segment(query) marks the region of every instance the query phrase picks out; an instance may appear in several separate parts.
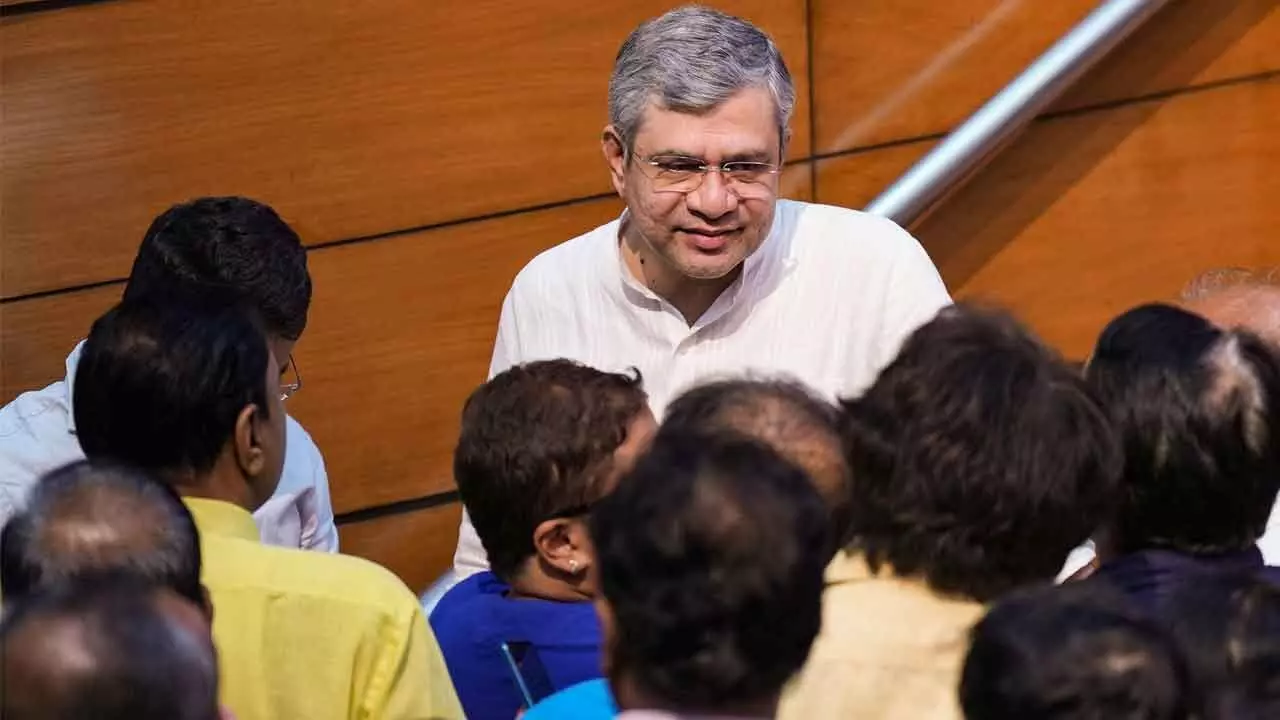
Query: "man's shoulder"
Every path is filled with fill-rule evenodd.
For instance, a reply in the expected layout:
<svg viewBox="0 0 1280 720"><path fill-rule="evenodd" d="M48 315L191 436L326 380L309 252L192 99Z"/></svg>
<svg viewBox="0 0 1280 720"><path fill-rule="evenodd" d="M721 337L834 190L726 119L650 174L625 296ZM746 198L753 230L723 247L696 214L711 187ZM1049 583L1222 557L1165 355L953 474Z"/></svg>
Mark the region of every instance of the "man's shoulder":
<svg viewBox="0 0 1280 720"><path fill-rule="evenodd" d="M69 433L71 409L67 396L65 381L57 381L42 389L22 393L12 401L0 408L0 442L4 442L13 436L37 437L53 430L59 430L64 434Z"/></svg>
<svg viewBox="0 0 1280 720"><path fill-rule="evenodd" d="M326 605L385 616L402 617L418 608L417 599L400 579L384 567L364 559L347 555L322 553L264 545L255 541L222 537L206 538L206 579L212 591L227 590L259 592L286 600L316 605Z"/></svg>
<svg viewBox="0 0 1280 720"><path fill-rule="evenodd" d="M544 294L549 291L559 290L563 291L570 290L574 285L589 282L603 265L609 245L616 242L618 221L614 220L540 252L521 269L513 282L511 290L513 294Z"/></svg>
<svg viewBox="0 0 1280 720"><path fill-rule="evenodd" d="M309 466L321 465L323 463L322 456L317 445L307 430L293 417L286 415L286 434L287 440L286 453L289 457L285 460L305 460Z"/></svg>
<svg viewBox="0 0 1280 720"><path fill-rule="evenodd" d="M488 642L493 634L494 627L505 609L504 604L509 602L499 591L500 584L492 574L486 571L466 578L448 591L432 611L430 619L432 627L442 645L475 641Z"/></svg>
<svg viewBox="0 0 1280 720"><path fill-rule="evenodd" d="M24 393L0 409L0 525L24 499L26 489L33 485L41 475L63 465L84 458L78 442L71 430L70 421L71 414L64 383L59 381L41 390Z"/></svg>
<svg viewBox="0 0 1280 720"><path fill-rule="evenodd" d="M797 201L779 201L779 209L794 229L793 233L797 249L801 251L828 253L894 253L914 250L919 244L909 233L891 220L875 214L837 206Z"/></svg>

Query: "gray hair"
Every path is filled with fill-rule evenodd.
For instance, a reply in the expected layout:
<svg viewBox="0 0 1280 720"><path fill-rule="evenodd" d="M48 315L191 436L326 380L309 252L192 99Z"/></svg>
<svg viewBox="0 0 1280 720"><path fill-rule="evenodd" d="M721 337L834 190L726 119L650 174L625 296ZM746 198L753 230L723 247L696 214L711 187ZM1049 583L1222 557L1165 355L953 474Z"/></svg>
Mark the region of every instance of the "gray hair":
<svg viewBox="0 0 1280 720"><path fill-rule="evenodd" d="M773 98L780 137L785 137L787 125L794 108L795 92L791 76L774 42L761 30L745 20L707 7L692 5L679 8L643 23L633 31L620 48L609 85L609 121L630 153L648 101L655 99L665 108L682 112L701 113L717 107L741 90L754 87L766 88Z"/></svg>
<svg viewBox="0 0 1280 720"><path fill-rule="evenodd" d="M1228 289L1238 287L1280 286L1280 267L1260 268L1226 267L1208 270L1193 278L1183 289L1180 294L1180 300L1185 301L1202 300Z"/></svg>

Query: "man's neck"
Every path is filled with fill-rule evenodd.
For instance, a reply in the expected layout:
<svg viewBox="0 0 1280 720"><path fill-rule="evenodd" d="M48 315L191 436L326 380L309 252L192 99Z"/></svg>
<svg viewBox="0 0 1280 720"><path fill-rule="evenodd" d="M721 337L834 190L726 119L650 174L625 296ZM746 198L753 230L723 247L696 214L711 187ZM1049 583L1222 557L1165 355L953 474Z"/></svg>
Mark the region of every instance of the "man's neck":
<svg viewBox="0 0 1280 720"><path fill-rule="evenodd" d="M562 602L584 602L592 600L591 596L572 584L549 576L537 567L537 558L532 558L525 568L508 582L512 597L538 599Z"/></svg>
<svg viewBox="0 0 1280 720"><path fill-rule="evenodd" d="M679 311L688 325L692 326L713 305L716 300L742 273L742 264L721 278L705 279L688 278L649 250L643 240L635 236L624 227L620 244L620 249L626 269L634 279L665 300Z"/></svg>
<svg viewBox="0 0 1280 720"><path fill-rule="evenodd" d="M237 481L238 476L232 477L216 465L213 470L205 474L183 473L175 475L170 473L168 480L172 487L183 497L219 501L238 506L252 513L256 508L250 507L252 503L247 492L247 485L241 480Z"/></svg>

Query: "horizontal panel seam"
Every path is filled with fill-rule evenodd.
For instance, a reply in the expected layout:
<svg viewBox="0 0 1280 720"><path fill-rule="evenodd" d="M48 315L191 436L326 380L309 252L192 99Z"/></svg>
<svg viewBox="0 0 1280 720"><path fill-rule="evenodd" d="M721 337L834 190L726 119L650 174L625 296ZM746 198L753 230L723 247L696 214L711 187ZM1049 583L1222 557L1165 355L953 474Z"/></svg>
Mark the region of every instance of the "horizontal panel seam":
<svg viewBox="0 0 1280 720"><path fill-rule="evenodd" d="M459 502L459 494L456 489L424 496L378 505L335 515L335 523L339 526L351 525L388 517L393 517L450 505Z"/></svg>
<svg viewBox="0 0 1280 720"><path fill-rule="evenodd" d="M1130 105L1153 102L1245 84L1266 82L1280 77L1280 69L1276 69L1214 81L1051 112L1040 115L1033 122L1053 121L1113 110ZM572 206L614 197L615 193L599 193L557 201L371 234L317 243L308 246L308 250L318 250L392 238L418 233ZM860 155L886 149L939 140L947 136L948 130L812 155L788 163L794 165ZM0 297L0 305L44 298L100 288L124 283L125 277L31 292L8 297Z"/></svg>
<svg viewBox="0 0 1280 720"><path fill-rule="evenodd" d="M1280 77L1280 69L1271 69L1264 71L1148 93L1103 101L1055 111L1045 112L1035 118L1031 122L1050 121L1116 109L1132 105L1155 102L1186 95L1191 95L1241 85L1266 82ZM871 152L879 150L941 139L947 136L955 127L946 130L888 140L871 144L813 154L810 160L818 161Z"/></svg>
<svg viewBox="0 0 1280 720"><path fill-rule="evenodd" d="M101 4L115 0L36 0L31 2L9 5L0 5L0 18L28 15L88 5Z"/></svg>

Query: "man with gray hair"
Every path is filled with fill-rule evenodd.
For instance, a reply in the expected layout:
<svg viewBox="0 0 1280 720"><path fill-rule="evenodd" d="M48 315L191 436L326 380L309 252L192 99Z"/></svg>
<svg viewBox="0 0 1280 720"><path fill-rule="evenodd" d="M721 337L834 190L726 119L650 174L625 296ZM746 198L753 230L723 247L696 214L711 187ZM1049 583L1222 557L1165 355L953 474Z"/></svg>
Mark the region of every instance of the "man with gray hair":
<svg viewBox="0 0 1280 720"><path fill-rule="evenodd" d="M202 558L195 521L174 490L139 471L106 462L79 461L44 475L29 494L25 508L9 520L0 533L0 590L7 604L51 587L73 581L78 577L112 573L129 576L171 590L211 615L210 601L201 580Z"/></svg>
<svg viewBox="0 0 1280 720"><path fill-rule="evenodd" d="M828 397L856 395L895 354L903 338L951 300L927 254L911 236L888 220L846 209L778 199L779 175L785 159L796 91L776 44L752 23L708 8L688 5L641 24L621 45L609 86L609 124L602 132L602 148L614 187L627 206L620 218L541 253L518 274L504 302L490 370L491 376L520 363L563 356L611 372L636 366L642 373L656 415L676 394L713 376L746 371L791 375ZM483 551L465 515L455 564L460 575L486 567Z"/></svg>

